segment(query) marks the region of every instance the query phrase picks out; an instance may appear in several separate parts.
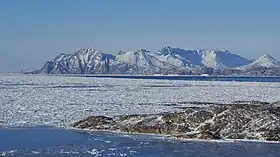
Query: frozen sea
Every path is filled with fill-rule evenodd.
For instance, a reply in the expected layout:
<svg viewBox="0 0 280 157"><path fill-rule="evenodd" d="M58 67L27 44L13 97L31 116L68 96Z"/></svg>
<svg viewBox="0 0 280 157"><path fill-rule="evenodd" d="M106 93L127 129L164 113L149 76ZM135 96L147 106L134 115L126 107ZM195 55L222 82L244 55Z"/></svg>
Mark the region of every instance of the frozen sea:
<svg viewBox="0 0 280 157"><path fill-rule="evenodd" d="M126 135L106 133L99 133L89 134L89 133L57 128L65 128L75 121L91 115L103 115L110 116L123 114L152 113L171 112L179 110L180 107L193 105L188 102L204 102L229 103L235 101L259 101L274 102L280 100L280 82L248 82L226 81L203 81L181 80L141 79L114 78L76 77L54 76L24 75L0 75L0 129L0 156L119 156L208 156L213 157L217 156L230 157L238 156L251 157L249 156L259 157L263 156L270 157L279 157L280 148L279 144L237 142L230 143L206 142L183 142L158 138L154 136L140 135ZM38 125L51 126L56 127L33 127Z"/></svg>
<svg viewBox="0 0 280 157"><path fill-rule="evenodd" d="M189 106L189 102L205 102L228 103L235 101L247 101L252 100L259 101L274 102L280 100L280 82L244 82L222 81L198 81L176 80L166 80L114 78L73 77L57 76L17 75L1 75L0 80L0 127L7 127L40 125L69 126L72 122L91 115L104 115L109 116L122 114L155 113L174 111L178 110L178 106Z"/></svg>

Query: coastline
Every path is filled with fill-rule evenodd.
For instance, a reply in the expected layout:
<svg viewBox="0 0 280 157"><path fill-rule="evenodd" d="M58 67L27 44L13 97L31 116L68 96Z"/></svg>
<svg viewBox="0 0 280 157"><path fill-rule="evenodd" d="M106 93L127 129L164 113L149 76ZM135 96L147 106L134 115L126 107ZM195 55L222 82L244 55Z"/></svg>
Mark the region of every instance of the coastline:
<svg viewBox="0 0 280 157"><path fill-rule="evenodd" d="M204 107L187 107L182 110L184 111L155 114L148 114L126 115L110 117L100 116L91 116L76 122L71 125L72 127L89 131L108 131L113 132L136 133L162 135L178 139L211 140L224 140L239 141L244 140L269 141L275 141L280 142L280 125L279 121L280 117L280 107L275 103L267 104L259 102L259 104L246 104L248 105L240 104L212 105Z"/></svg>
<svg viewBox="0 0 280 157"><path fill-rule="evenodd" d="M196 142L201 142L228 143L242 142L259 143L267 143L280 144L280 141L273 141L261 140L241 139L223 139L219 140L209 139L196 139L176 138L176 137L169 135L161 134L143 133L135 132L131 132L111 131L107 130L105 131L99 130L85 129L81 129L73 127L68 126L64 127L59 126L39 125L31 125L33 126L17 127L12 127L0 128L0 130L10 130L29 129L49 129L62 130L75 131L82 132L90 134L99 132L108 133L112 133L118 135L125 135L123 136L130 135L145 135L153 137L151 138L163 139L163 140L167 139L174 140L178 140L182 142L189 142L187 141Z"/></svg>
<svg viewBox="0 0 280 157"><path fill-rule="evenodd" d="M128 133L107 131L92 131L69 128L53 128L43 128L39 129L35 128L22 128L10 131L8 130L3 132L0 128L0 136L7 140L0 146L0 156L78 156L93 156L91 155L100 156L123 156L123 154L127 154L129 156L156 156L160 153L162 153L162 149L169 148L162 154L169 154L174 156L174 152L179 153L183 156L187 153L192 152L196 155L199 154L204 155L206 152L214 155L218 152L223 153L228 152L236 154L242 157L245 151L245 156L252 155L252 152L247 152L248 148L261 150L259 152L266 152L266 154L277 155L275 153L279 148L279 143L267 141L247 141L213 140L181 139L173 138L169 136L154 134ZM21 142L19 141L24 141L28 142L28 146ZM254 152L254 156L258 155L258 152ZM199 148L194 150L194 148Z"/></svg>
<svg viewBox="0 0 280 157"><path fill-rule="evenodd" d="M165 140L166 139L177 140L183 142L189 142L187 141L194 142L201 142L226 143L234 143L238 142L253 143L267 143L276 144L280 144L280 141L275 141L259 140L241 139L224 139L220 140L208 139L195 139L177 138L170 135L160 134L145 133L133 132L124 132L118 131L98 130L84 129L80 129L72 127L67 127L62 129L77 131L80 131L91 134L91 133L100 132L108 133L112 133L120 135L143 135L152 136L152 138L156 138Z"/></svg>

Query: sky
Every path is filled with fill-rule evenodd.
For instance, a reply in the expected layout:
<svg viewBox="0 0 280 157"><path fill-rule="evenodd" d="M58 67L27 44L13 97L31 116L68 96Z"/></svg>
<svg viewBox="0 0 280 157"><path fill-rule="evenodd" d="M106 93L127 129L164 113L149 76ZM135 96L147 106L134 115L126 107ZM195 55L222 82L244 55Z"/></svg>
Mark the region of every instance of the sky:
<svg viewBox="0 0 280 157"><path fill-rule="evenodd" d="M151 50L158 50L165 46L178 47L188 49L195 49L199 48L204 49L227 49L234 53L250 59L254 59L266 53L270 54L280 61L280 16L280 0L274 0L158 0L65 0L0 0L0 72L19 72L22 70L32 70L41 67L45 61L50 60L62 52L73 52L81 48L92 47L104 52L116 53L121 50L128 50L133 51L143 48L147 48Z"/></svg>

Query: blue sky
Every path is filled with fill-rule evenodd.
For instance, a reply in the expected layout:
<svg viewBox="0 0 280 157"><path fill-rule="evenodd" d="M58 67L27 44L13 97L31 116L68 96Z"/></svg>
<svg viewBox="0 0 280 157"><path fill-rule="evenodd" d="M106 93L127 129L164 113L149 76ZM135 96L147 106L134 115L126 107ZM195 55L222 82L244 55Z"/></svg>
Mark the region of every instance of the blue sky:
<svg viewBox="0 0 280 157"><path fill-rule="evenodd" d="M278 49L280 41L280 9L280 0L176 0L84 0L1 0L0 3L0 72L27 70L39 67L47 60L49 60L60 52L69 51L71 52L83 47L93 47L106 52L116 52L120 50L136 50L143 47L153 50L159 49L167 45L184 48L219 48L228 49L247 58L256 58L265 53L269 53L280 60L280 53Z"/></svg>

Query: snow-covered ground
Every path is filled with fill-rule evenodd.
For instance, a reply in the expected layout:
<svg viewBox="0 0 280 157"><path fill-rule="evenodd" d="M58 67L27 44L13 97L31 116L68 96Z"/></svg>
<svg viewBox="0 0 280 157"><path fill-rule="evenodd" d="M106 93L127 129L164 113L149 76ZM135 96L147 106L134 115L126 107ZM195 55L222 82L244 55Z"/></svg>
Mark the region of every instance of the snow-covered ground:
<svg viewBox="0 0 280 157"><path fill-rule="evenodd" d="M207 82L201 81L151 80L124 79L104 78L88 78L78 77L19 75L20 76L2 76L0 78L0 125L5 127L44 124L60 126L66 126L75 121L90 115L113 115L143 113L158 113L178 110L172 104L178 103L182 106L190 105L182 102L198 101L199 102L217 102L226 103L234 101L244 101L253 100L273 102L280 100L280 83L268 83L220 82L212 81Z"/></svg>

